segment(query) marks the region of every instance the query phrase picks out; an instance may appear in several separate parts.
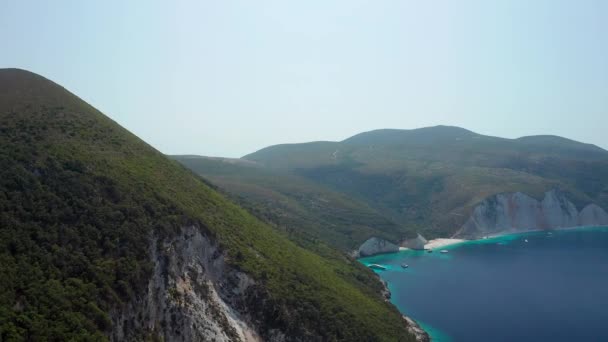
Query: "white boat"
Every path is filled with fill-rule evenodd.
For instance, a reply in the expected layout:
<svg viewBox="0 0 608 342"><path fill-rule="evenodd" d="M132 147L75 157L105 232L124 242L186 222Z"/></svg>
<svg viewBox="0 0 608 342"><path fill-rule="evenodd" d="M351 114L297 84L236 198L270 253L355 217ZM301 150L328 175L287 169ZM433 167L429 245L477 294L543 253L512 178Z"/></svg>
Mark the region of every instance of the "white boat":
<svg viewBox="0 0 608 342"><path fill-rule="evenodd" d="M407 268L410 266L407 264L401 264L401 267L403 268Z"/></svg>
<svg viewBox="0 0 608 342"><path fill-rule="evenodd" d="M445 250L442 250L439 252L444 254L449 252L450 251L443 249Z"/></svg>
<svg viewBox="0 0 608 342"><path fill-rule="evenodd" d="M386 270L386 267L378 264L371 264L367 266L369 267L369 268L381 270Z"/></svg>
<svg viewBox="0 0 608 342"><path fill-rule="evenodd" d="M528 243L528 240L527 239L523 240L527 243Z"/></svg>

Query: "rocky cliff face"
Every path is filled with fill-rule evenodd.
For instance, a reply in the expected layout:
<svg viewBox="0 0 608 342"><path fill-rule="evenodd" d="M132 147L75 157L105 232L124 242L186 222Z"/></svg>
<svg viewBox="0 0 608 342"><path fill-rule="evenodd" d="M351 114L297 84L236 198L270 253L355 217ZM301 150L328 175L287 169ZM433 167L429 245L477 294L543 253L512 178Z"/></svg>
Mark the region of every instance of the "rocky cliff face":
<svg viewBox="0 0 608 342"><path fill-rule="evenodd" d="M375 237L371 237L363 243L355 253L354 257L362 257L369 256L377 254L384 253L399 252L399 246L395 244L380 238Z"/></svg>
<svg viewBox="0 0 608 342"><path fill-rule="evenodd" d="M258 333L263 315L255 311L263 311L264 304L255 305L255 298L262 297L254 281L245 274L229 267L225 262L225 257L221 250L195 226L183 227L180 233L169 239L151 238L150 252L154 270L146 291L139 296L137 300L112 312L113 330L111 334L111 341L138 340L154 338L165 341L278 341L291 340L278 330L268 330Z"/></svg>
<svg viewBox="0 0 608 342"><path fill-rule="evenodd" d="M424 249L427 242L428 242L422 235L418 234L416 238L406 240L401 243L401 246L404 247L417 250L422 250Z"/></svg>
<svg viewBox="0 0 608 342"><path fill-rule="evenodd" d="M415 321L407 316L403 315L403 319L407 322L408 327L408 331L415 337L416 341L421 342L429 342L430 338L429 334ZM382 284L384 288L382 294L386 301L390 301L391 293L388 287L388 283L384 280L378 277Z"/></svg>
<svg viewBox="0 0 608 342"><path fill-rule="evenodd" d="M579 224L583 226L605 225L608 224L608 213L598 206L594 204L590 204L583 209L579 214Z"/></svg>
<svg viewBox="0 0 608 342"><path fill-rule="evenodd" d="M544 194L544 198L540 201L520 192L499 194L489 197L476 206L468 220L455 235L455 237L473 239L489 235L508 233L531 230L561 228L583 226L608 225L608 214L601 208L594 204L589 204L579 212L574 204L570 202L565 194L557 190L552 190Z"/></svg>

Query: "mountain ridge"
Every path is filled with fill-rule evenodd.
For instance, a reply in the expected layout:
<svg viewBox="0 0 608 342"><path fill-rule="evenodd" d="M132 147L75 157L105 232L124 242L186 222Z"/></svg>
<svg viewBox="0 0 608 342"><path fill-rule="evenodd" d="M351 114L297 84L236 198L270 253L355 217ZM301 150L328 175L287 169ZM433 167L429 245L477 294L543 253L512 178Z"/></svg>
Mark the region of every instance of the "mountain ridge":
<svg viewBox="0 0 608 342"><path fill-rule="evenodd" d="M542 146L543 143L558 142L571 144L583 148L608 154L608 151L594 144L581 142L560 136L544 134L522 136L515 138L507 138L480 134L464 128L456 126L438 125L411 129L398 129L392 128L376 129L359 133L342 140L338 141L323 140L298 143L291 143L271 145L245 155L240 159L250 159L258 153L276 148L293 147L312 145L361 144L387 144L387 141L393 144L399 144L405 142L398 140L406 138L410 139L422 136L426 140L426 143L436 143L437 136L432 137L424 136L426 134L433 134L444 133L438 137L440 143L447 139L456 139L465 137L472 138L485 138L498 141L515 142L535 142Z"/></svg>
<svg viewBox="0 0 608 342"><path fill-rule="evenodd" d="M521 192L541 201L547 191L560 190L579 210L592 203L604 208L608 206L608 152L594 145L549 135L528 136L512 139L485 136L462 128L450 126L436 126L412 130L384 129L364 132L338 142L317 142L269 146L240 158L257 163L267 172L281 174L311 182L329 191L341 194L372 209L376 213L395 224L394 229L385 231L382 236L374 236L369 229L366 234L357 234L356 228L350 231L347 238L351 251L371 237L381 238L394 244L416 236L416 231L428 238L453 236L462 227L477 205L495 194ZM246 170L232 170L230 175L219 177L201 165L192 169L232 193L253 199L250 186L280 190L285 187L279 177L273 185L246 176ZM326 230L345 232L344 228L325 224ZM269 200L257 190L258 195L252 202ZM283 191L292 200L298 203L298 195ZM347 247L328 238L328 242L343 249ZM286 208L282 215L298 216ZM309 230L303 222L295 222L303 230Z"/></svg>

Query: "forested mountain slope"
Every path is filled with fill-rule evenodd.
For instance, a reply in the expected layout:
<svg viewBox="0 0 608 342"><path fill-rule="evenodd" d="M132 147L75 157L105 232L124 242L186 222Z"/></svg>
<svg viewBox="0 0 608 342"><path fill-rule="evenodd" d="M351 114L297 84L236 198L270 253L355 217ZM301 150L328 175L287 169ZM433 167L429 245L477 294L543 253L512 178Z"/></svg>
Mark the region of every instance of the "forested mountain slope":
<svg viewBox="0 0 608 342"><path fill-rule="evenodd" d="M72 340L246 340L305 341L312 340L379 341L414 340L398 311L380 296L376 276L350 259L325 258L297 246L270 227L227 199L201 178L163 155L63 88L37 75L17 69L2 69L0 73L0 252L0 341L37 340L63 341Z"/></svg>
<svg viewBox="0 0 608 342"><path fill-rule="evenodd" d="M381 214L366 203L297 175L270 170L260 165L238 159L212 158L196 156L173 156L171 157L225 190L237 201L263 219L276 225L279 230L283 231L294 240L299 241L315 239L323 241L346 252L350 252L371 236L393 241L397 241L413 237L415 232L403 225L397 224Z"/></svg>
<svg viewBox="0 0 608 342"><path fill-rule="evenodd" d="M379 130L359 134L340 142L318 142L270 146L242 158L268 169L302 177L366 204L396 224L415 228L427 237L449 236L458 232L471 213L474 207L485 199L496 194L522 192L541 201L547 191L559 189L580 209L592 202L604 208L608 208L608 152L598 147L555 136L534 136L515 139L506 139L481 135L458 127L439 126L412 130Z"/></svg>

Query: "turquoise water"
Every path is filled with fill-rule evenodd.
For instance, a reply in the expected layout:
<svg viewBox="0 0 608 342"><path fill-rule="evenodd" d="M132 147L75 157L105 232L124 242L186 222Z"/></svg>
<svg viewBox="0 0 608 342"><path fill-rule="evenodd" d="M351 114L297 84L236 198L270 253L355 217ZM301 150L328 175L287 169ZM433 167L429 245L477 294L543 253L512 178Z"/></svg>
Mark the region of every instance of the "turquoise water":
<svg viewBox="0 0 608 342"><path fill-rule="evenodd" d="M387 282L392 294L391 300L401 311L414 319L437 341L608 341L608 290L608 226L559 231L523 233L467 242L442 248L450 251L445 254L411 250L359 259L364 264L378 263L387 267L386 271L375 271ZM401 263L408 263L410 268L402 269Z"/></svg>

